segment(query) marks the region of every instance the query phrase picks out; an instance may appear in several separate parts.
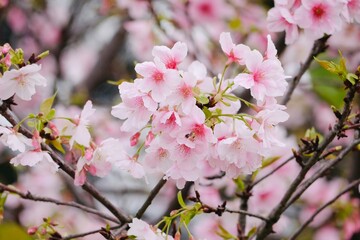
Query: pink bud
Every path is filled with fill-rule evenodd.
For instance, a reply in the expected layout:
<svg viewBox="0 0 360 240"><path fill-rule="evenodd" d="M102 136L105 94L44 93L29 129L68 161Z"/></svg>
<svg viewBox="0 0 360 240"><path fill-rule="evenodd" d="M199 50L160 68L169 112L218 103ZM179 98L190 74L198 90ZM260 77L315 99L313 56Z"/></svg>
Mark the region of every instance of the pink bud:
<svg viewBox="0 0 360 240"><path fill-rule="evenodd" d="M179 231L177 232L176 233L174 239L175 240L180 240L181 239L181 235Z"/></svg>
<svg viewBox="0 0 360 240"><path fill-rule="evenodd" d="M33 235L37 232L38 228L38 227L35 226L33 227L28 228L27 232L29 235Z"/></svg>
<svg viewBox="0 0 360 240"><path fill-rule="evenodd" d="M52 122L48 122L48 126L52 131L52 132L55 137L58 136L59 136L59 131L55 124Z"/></svg>
<svg viewBox="0 0 360 240"><path fill-rule="evenodd" d="M134 146L137 145L139 137L140 137L141 133L139 132L135 133L130 139L130 146Z"/></svg>
<svg viewBox="0 0 360 240"><path fill-rule="evenodd" d="M11 46L7 43L6 43L2 46L1 50L3 54L7 54L11 48Z"/></svg>
<svg viewBox="0 0 360 240"><path fill-rule="evenodd" d="M92 148L88 148L87 150L86 148L85 155L84 156L87 161L90 161L92 159L93 155L93 149Z"/></svg>
<svg viewBox="0 0 360 240"><path fill-rule="evenodd" d="M155 136L154 135L152 132L153 131L149 131L148 135L146 136L145 145L146 147L150 145Z"/></svg>

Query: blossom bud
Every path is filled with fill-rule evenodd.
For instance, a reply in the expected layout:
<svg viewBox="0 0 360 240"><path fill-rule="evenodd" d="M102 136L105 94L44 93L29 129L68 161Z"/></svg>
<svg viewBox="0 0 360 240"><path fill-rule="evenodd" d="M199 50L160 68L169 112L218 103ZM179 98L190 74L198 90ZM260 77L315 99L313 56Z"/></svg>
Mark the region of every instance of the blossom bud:
<svg viewBox="0 0 360 240"><path fill-rule="evenodd" d="M35 227L29 227L27 231L27 232L29 235L33 235L37 232L38 228L39 227L33 226Z"/></svg>
<svg viewBox="0 0 360 240"><path fill-rule="evenodd" d="M146 136L145 145L146 147L150 145L155 136L154 135L152 132L153 131L149 131L148 135Z"/></svg>
<svg viewBox="0 0 360 240"><path fill-rule="evenodd" d="M141 133L139 132L135 133L130 139L130 146L134 146L137 145L139 137L140 137Z"/></svg>

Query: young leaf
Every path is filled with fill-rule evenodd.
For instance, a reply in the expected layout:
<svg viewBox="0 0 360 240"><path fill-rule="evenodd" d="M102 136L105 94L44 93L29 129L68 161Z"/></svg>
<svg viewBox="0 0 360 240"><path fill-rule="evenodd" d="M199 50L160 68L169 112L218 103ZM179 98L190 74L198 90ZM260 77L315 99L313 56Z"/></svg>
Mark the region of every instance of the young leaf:
<svg viewBox="0 0 360 240"><path fill-rule="evenodd" d="M185 208L186 206L185 202L184 201L180 190L177 195L177 198L179 203L181 207Z"/></svg>
<svg viewBox="0 0 360 240"><path fill-rule="evenodd" d="M54 95L46 99L41 103L40 108L40 112L43 113L44 116L47 116L50 112L52 108L53 103L57 93L54 94Z"/></svg>

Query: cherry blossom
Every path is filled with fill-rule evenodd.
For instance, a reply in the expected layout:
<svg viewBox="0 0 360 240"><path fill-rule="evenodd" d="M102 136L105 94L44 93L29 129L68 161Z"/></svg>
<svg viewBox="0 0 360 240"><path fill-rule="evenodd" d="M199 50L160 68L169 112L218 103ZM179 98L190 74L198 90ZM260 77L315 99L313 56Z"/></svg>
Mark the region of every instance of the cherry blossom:
<svg viewBox="0 0 360 240"><path fill-rule="evenodd" d="M284 70L279 63L279 61L274 59L264 59L260 52L256 50L253 50L246 55L245 64L250 73L241 73L234 78L234 83L243 87L251 90L251 95L256 99L261 101L264 100L265 96L269 96L274 97L283 95L285 91L287 84L285 80Z"/></svg>
<svg viewBox="0 0 360 240"><path fill-rule="evenodd" d="M146 93L151 92L151 96L156 102L160 102L165 100L167 96L169 96L173 90L180 82L180 78L178 72L173 69L166 69L165 65L155 59L155 63L153 62L145 62L137 64L135 67L136 72L144 77L141 79L137 79L137 81L145 83L139 85L140 90Z"/></svg>
<svg viewBox="0 0 360 240"><path fill-rule="evenodd" d="M152 55L157 59L161 61L168 69L177 69L179 64L183 61L187 54L187 45L184 43L180 42L176 42L172 48L170 49L164 46L155 46L152 51Z"/></svg>
<svg viewBox="0 0 360 240"><path fill-rule="evenodd" d="M129 222L129 229L127 233L129 236L133 236L137 240L163 240L167 239L169 240L173 240L173 237L169 236L168 236L163 233L158 229L139 219L135 218L134 218L130 224Z"/></svg>
<svg viewBox="0 0 360 240"><path fill-rule="evenodd" d="M13 129L0 126L0 135L1 133L0 139L3 144L7 146L14 151L26 152L25 151L27 146L31 146L32 144L32 140L26 137L22 134L18 132Z"/></svg>
<svg viewBox="0 0 360 240"><path fill-rule="evenodd" d="M286 35L285 42L287 44L291 44L295 42L297 40L299 32L298 31L298 27L296 23L293 14L287 9L282 7L279 7L275 8L269 9L267 21L268 23L268 29L273 32L278 32L285 31Z"/></svg>
<svg viewBox="0 0 360 240"><path fill-rule="evenodd" d="M95 109L92 108L92 103L89 99L85 105L80 115L76 116L73 121L73 124L66 127L64 132L63 135L70 135L71 137L69 141L71 147L74 147L73 146L75 142L86 147L89 147L90 145L91 136L88 128L89 122L89 118L95 113Z"/></svg>
<svg viewBox="0 0 360 240"><path fill-rule="evenodd" d="M51 170L51 171L56 172L58 168L58 166L53 160L47 151L42 151L41 146L42 139L39 136L39 134L36 130L33 135L32 142L32 149L26 151L21 153L10 160L10 163L16 166L20 165L25 166L29 166L31 167L36 165L40 163L48 165Z"/></svg>
<svg viewBox="0 0 360 240"><path fill-rule="evenodd" d="M47 81L39 72L41 69L41 65L32 64L26 66L19 69L14 69L5 72L3 76L0 79L0 98L4 100L8 99L15 94L16 95L23 100L31 100L31 98L35 93L35 86L46 86Z"/></svg>
<svg viewBox="0 0 360 240"><path fill-rule="evenodd" d="M244 61L245 56L250 50L251 49L247 46L242 44L235 45L232 40L229 32L225 32L227 33L222 33L220 36L220 44L223 51L227 56L228 60L227 64L234 62L236 62L240 64L245 64L245 59Z"/></svg>
<svg viewBox="0 0 360 240"><path fill-rule="evenodd" d="M122 96L122 102L112 108L111 114L116 117L122 119L126 119L121 128L123 132L124 131L137 131L144 127L150 119L151 115L154 113L157 108L157 103L148 95L150 94L140 92L139 87L140 82L136 81L133 83L129 83L125 82L120 85L119 88L120 95Z"/></svg>
<svg viewBox="0 0 360 240"><path fill-rule="evenodd" d="M294 18L297 24L302 28L303 28L308 36L311 36L315 39L322 37L324 33L328 34L332 34L336 31L340 30L342 26L342 21L340 16L341 6L338 1L314 0L302 0L302 5L296 10L294 14Z"/></svg>

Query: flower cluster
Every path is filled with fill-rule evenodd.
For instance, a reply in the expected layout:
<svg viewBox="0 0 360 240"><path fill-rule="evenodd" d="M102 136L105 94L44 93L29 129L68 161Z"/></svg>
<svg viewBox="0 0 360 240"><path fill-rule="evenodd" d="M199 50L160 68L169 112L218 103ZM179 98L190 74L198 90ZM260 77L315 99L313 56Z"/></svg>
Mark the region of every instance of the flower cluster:
<svg viewBox="0 0 360 240"><path fill-rule="evenodd" d="M268 30L276 32L286 31L286 44L292 44L298 38L299 32L299 28L304 30L304 34L308 37L315 39L321 38L325 34L332 34L341 30L344 22L349 23L356 22L360 23L360 0L284 0L277 0L275 3L275 7L268 12Z"/></svg>
<svg viewBox="0 0 360 240"><path fill-rule="evenodd" d="M276 50L269 35L268 40L268 47L264 56L258 51L241 44L237 45L233 43L229 33L222 33L220 37L220 44L228 59L227 63L222 74L218 76L219 82L207 76L207 71L204 65L197 61L193 62L185 69L180 67L187 54L187 47L184 43L178 42L170 49L166 47L154 47L153 52L153 61L136 64L135 69L139 76L133 83L125 82L120 85L119 89L122 102L113 107L112 114L116 117L124 120L121 130L131 134L128 144L133 155L128 154L129 161L138 163L137 167L144 167L144 172L136 171L135 177L142 177L147 172L161 172L168 178L176 180L180 188L187 181L195 181L209 174L209 168L215 171L225 171L229 177L236 177L241 174L249 174L261 166L262 158L272 146L281 145L276 135L276 125L287 120L288 114L282 110L286 108L276 103L275 97L284 95L287 84L281 62L276 57ZM250 103L236 96L232 93L238 86L249 89L257 104ZM225 79L226 71L232 64L244 70L233 78ZM241 100L255 111L254 115L240 112ZM128 171L133 171L129 164Z"/></svg>

